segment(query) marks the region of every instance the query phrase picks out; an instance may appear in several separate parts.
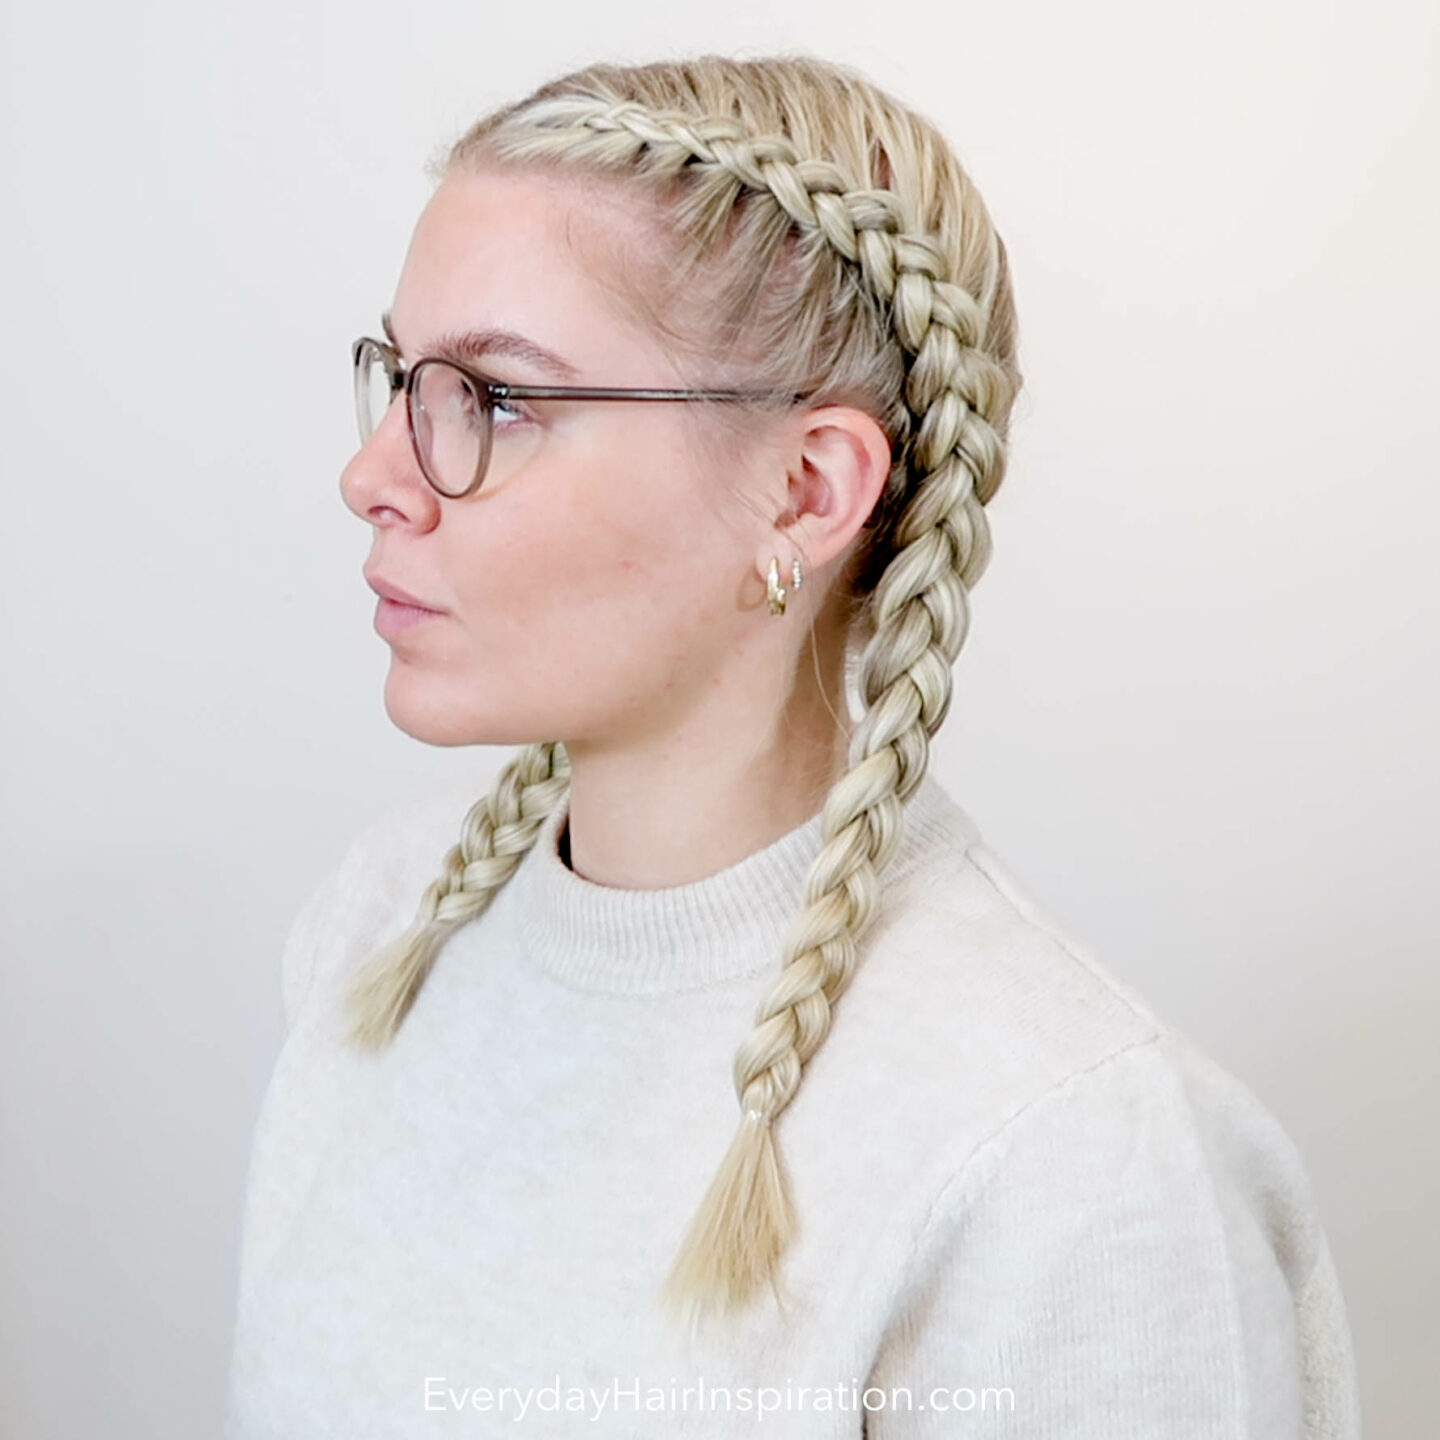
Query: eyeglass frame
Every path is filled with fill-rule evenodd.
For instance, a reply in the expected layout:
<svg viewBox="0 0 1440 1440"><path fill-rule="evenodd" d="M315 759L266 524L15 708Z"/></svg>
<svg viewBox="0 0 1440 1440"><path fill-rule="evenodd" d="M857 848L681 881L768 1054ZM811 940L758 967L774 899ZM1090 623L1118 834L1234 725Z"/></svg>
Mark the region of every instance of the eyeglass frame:
<svg viewBox="0 0 1440 1440"><path fill-rule="evenodd" d="M747 403L781 399L793 404L809 398L803 394L755 391L517 385L496 381L445 356L423 356L408 364L391 343L363 335L352 343L352 364L358 427L364 445L375 431L365 429L370 409L362 378L369 380L361 365L363 347L370 346L382 360L390 387L390 406L403 388L405 394L407 426L415 459L428 484L445 499L463 499L478 491L488 471L494 439L493 411L496 404L509 399L687 401L698 400ZM452 493L441 489L427 469L416 434L412 406L417 377L427 365L444 365L462 375L487 415L484 443L473 480L463 491Z"/></svg>

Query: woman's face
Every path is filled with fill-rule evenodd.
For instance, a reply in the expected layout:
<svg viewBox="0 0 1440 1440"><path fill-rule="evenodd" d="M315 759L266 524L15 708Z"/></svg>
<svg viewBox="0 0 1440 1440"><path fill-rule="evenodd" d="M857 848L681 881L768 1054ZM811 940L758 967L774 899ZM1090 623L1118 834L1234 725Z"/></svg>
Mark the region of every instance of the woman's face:
<svg viewBox="0 0 1440 1440"><path fill-rule="evenodd" d="M786 495L784 467L755 446L744 476L710 458L684 402L571 401L519 402L497 409L490 466L481 489L462 499L443 498L425 481L412 451L402 400L397 400L341 475L347 507L373 527L367 571L441 612L392 635L385 701L390 718L407 733L433 744L514 744L543 739L593 742L665 731L702 703L713 708L722 672L739 668L762 624L764 586L755 564L766 526L734 493L748 478L774 493L776 517ZM399 352L412 364L445 332L510 331L562 357L573 373L551 373L535 361L492 350L470 364L496 380L519 384L683 388L688 384L636 320L628 319L595 267L599 248L655 254L643 222L607 192L577 191L540 176L464 172L444 179L417 222L390 312Z"/></svg>

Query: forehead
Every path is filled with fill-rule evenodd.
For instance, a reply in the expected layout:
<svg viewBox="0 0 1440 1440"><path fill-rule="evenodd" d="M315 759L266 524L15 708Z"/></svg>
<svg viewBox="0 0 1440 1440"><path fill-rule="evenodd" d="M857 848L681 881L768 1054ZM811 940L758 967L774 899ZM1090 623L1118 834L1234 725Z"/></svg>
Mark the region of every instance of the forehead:
<svg viewBox="0 0 1440 1440"><path fill-rule="evenodd" d="M618 197L544 176L485 171L459 172L444 179L417 220L391 308L396 334L406 350L419 349L440 332L490 327L514 330L569 359L579 370L603 369L612 356L655 354L656 344L618 297L614 266L628 256L639 262L654 238Z"/></svg>

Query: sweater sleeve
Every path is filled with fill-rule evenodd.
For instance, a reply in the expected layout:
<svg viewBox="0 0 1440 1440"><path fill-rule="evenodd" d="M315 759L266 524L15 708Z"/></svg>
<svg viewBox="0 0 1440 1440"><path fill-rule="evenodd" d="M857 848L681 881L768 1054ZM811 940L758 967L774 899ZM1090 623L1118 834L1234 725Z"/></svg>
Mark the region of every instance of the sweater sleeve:
<svg viewBox="0 0 1440 1440"><path fill-rule="evenodd" d="M975 1151L940 1194L915 1248L904 1301L887 1331L868 1382L873 1387L864 1432L869 1440L1023 1436L1027 1440L1353 1440L1359 1433L1353 1364L1339 1288L1298 1154L1284 1131L1243 1086L1217 1067L1206 1070L1156 1037L1114 1054L1028 1104Z"/></svg>
<svg viewBox="0 0 1440 1440"><path fill-rule="evenodd" d="M315 987L316 976L327 950L341 949L354 942L370 943L372 938L367 927L372 925L376 914L390 898L383 876L395 867L395 855L408 837L404 825L422 811L423 803L411 801L382 812L353 834L338 858L313 886L290 921L281 949L280 976L286 1034L294 1029L298 1016Z"/></svg>
<svg viewBox="0 0 1440 1440"><path fill-rule="evenodd" d="M471 801L468 788L449 786L400 803L382 811L354 833L333 867L314 885L291 920L282 946L280 969L286 1032L293 1030L298 1014L316 988L317 973L340 960L354 961L397 933L395 925L404 923L428 883L436 874Z"/></svg>
<svg viewBox="0 0 1440 1440"><path fill-rule="evenodd" d="M337 888L340 870L338 866L312 889L290 922L281 950L281 988L286 1032L293 1029L297 1015L311 985L324 922L330 912Z"/></svg>

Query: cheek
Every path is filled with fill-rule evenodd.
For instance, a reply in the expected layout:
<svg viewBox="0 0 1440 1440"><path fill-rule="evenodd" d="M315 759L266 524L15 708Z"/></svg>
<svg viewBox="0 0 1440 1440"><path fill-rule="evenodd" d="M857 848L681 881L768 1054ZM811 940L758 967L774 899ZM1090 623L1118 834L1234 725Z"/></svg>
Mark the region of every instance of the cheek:
<svg viewBox="0 0 1440 1440"><path fill-rule="evenodd" d="M502 573L516 591L539 603L548 600L619 618L642 607L651 615L680 596L698 604L736 565L737 539L718 521L714 481L698 470L697 456L672 416L593 417L587 434L554 436L541 463L531 466L497 500L493 520L477 525L476 545L485 545L489 559L479 581L487 587Z"/></svg>
<svg viewBox="0 0 1440 1440"><path fill-rule="evenodd" d="M461 621L478 663L489 671L520 666L532 674L556 670L580 678L598 670L642 684L657 669L671 670L698 645L697 631L719 640L717 620L735 607L744 561L728 553L725 535L671 470L648 455L646 465L591 465L581 474L528 474L525 481L473 509L474 524L452 533L446 551Z"/></svg>
<svg viewBox="0 0 1440 1440"><path fill-rule="evenodd" d="M454 613L441 628L398 649L387 692L392 718L409 732L438 743L519 743L540 735L575 739L623 731L684 705L722 669L745 624L740 602L746 564L743 545L717 517L707 497L686 489L695 473L653 464L647 469L635 464L559 468L450 509L432 536L438 594L447 594Z"/></svg>

